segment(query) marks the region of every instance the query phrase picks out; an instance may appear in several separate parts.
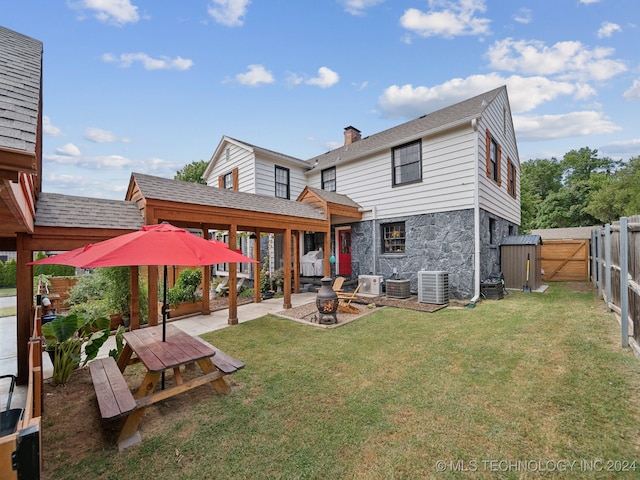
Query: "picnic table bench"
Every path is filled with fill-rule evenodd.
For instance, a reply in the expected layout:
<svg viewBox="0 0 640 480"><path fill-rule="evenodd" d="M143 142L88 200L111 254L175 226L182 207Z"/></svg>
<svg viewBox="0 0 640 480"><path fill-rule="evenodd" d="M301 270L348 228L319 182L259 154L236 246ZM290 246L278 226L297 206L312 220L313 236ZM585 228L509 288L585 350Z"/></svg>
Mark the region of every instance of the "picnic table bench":
<svg viewBox="0 0 640 480"><path fill-rule="evenodd" d="M111 357L94 360L89 365L102 419L126 418L118 439L118 447L120 451L141 441L138 427L145 410L150 405L209 382L217 393L230 393L231 390L224 377L244 367L244 363L201 340L186 333L174 326L168 324L166 341L162 341L161 327L150 327L125 333L125 347L117 362ZM123 375L125 368L132 363L132 354L143 363L147 370L144 378L134 395L130 390ZM175 385L156 391L156 385L161 375L168 370L173 370ZM202 373L196 375L188 380L183 379L181 367L198 364Z"/></svg>

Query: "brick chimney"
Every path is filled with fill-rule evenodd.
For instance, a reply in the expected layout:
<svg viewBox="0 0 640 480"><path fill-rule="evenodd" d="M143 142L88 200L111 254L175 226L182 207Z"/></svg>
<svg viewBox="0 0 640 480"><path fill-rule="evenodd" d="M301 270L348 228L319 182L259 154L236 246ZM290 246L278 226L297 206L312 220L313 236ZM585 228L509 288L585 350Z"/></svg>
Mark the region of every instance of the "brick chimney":
<svg viewBox="0 0 640 480"><path fill-rule="evenodd" d="M353 126L349 126L344 129L344 145L346 146L351 144L361 139L361 132Z"/></svg>

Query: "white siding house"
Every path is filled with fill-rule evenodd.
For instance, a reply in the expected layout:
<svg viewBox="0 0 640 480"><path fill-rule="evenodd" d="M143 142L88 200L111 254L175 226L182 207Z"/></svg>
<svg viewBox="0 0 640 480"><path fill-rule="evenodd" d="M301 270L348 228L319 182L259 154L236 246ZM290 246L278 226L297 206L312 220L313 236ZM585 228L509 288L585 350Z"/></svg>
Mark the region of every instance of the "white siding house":
<svg viewBox="0 0 640 480"><path fill-rule="evenodd" d="M225 136L224 136L215 151L203 176L209 186L229 188L243 192L276 196L276 183L280 184L280 190L281 198L295 199L302 191L306 185L304 172L311 167L304 161ZM276 180L276 171L285 176ZM289 196L283 196L286 190Z"/></svg>
<svg viewBox="0 0 640 480"><path fill-rule="evenodd" d="M237 168L237 188L242 191L275 195L275 165L289 168L290 199L295 200L305 187L344 195L360 207L361 219L332 218L332 252L336 257L336 274L355 277L362 273L409 278L413 289L417 288L417 273L422 270L449 271L450 292L453 297L468 298L479 295L481 281L499 270L499 242L504 235L516 234L520 219L520 163L506 87L501 87L381 132L364 137L352 126L346 128L344 145L322 155L303 161L224 137L205 173L208 185L219 186L221 177ZM305 253L311 243L305 240Z"/></svg>

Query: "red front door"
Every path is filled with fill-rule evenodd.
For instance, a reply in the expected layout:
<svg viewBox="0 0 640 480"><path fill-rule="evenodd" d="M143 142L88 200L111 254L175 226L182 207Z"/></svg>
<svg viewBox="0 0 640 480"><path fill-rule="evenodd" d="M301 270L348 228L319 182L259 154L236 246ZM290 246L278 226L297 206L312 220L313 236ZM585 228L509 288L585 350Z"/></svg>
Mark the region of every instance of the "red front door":
<svg viewBox="0 0 640 480"><path fill-rule="evenodd" d="M340 230L339 233L338 274L342 276L350 276L352 272L351 263L351 230Z"/></svg>

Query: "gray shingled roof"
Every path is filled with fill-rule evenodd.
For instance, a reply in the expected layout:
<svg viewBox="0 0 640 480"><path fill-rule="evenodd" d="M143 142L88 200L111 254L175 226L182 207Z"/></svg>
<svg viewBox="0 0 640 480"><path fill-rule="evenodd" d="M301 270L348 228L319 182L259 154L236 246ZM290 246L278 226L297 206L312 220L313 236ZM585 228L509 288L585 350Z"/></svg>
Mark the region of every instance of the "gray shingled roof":
<svg viewBox="0 0 640 480"><path fill-rule="evenodd" d="M448 107L444 108L405 123L354 142L347 146L343 146L308 160L312 166L317 162L316 168L327 168L339 162L343 163L383 148L393 146L425 134L432 130L467 119L477 118L484 110L506 87L503 86Z"/></svg>
<svg viewBox="0 0 640 480"><path fill-rule="evenodd" d="M326 220L324 213L309 204L262 195L217 188L205 185L153 176L139 173L132 173L132 177L138 185L143 196L147 199L161 200L199 205L243 210L320 220Z"/></svg>
<svg viewBox="0 0 640 480"><path fill-rule="evenodd" d="M43 46L41 42L0 26L0 148L8 148L35 154L36 145L41 82Z"/></svg>
<svg viewBox="0 0 640 480"><path fill-rule="evenodd" d="M137 230L143 226L143 218L137 205L133 202L101 199L86 197L71 196L62 194L41 192L36 203L36 215L35 226L42 226L84 228L97 228Z"/></svg>
<svg viewBox="0 0 640 480"><path fill-rule="evenodd" d="M308 187L308 189L327 202L350 207L357 208L355 209L362 207L346 195L342 194L312 187Z"/></svg>

